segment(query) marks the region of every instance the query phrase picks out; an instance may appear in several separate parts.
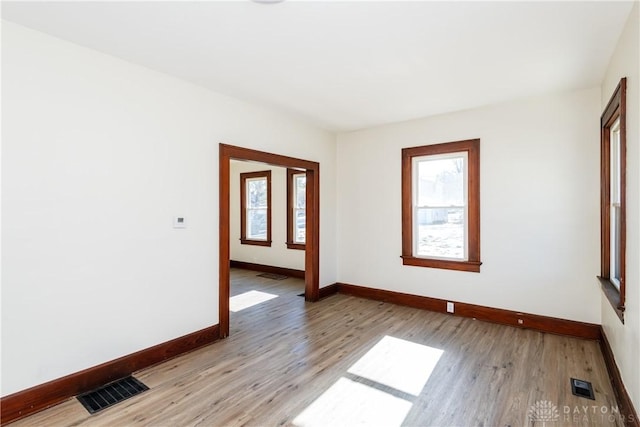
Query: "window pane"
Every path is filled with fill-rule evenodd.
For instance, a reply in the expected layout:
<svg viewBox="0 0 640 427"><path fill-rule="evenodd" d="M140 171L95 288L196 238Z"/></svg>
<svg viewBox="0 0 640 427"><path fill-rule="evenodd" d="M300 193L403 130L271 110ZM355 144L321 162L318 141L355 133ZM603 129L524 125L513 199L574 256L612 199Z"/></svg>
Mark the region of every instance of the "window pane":
<svg viewBox="0 0 640 427"><path fill-rule="evenodd" d="M262 178L258 179L253 179L247 180L247 208L267 208L267 180Z"/></svg>
<svg viewBox="0 0 640 427"><path fill-rule="evenodd" d="M610 132L610 167L611 171L610 182L610 196L611 204L610 227L610 281L619 291L621 274L620 251L621 218L620 211L620 184L621 180L620 171L620 122L618 118L611 127Z"/></svg>
<svg viewBox="0 0 640 427"><path fill-rule="evenodd" d="M251 209L247 211L247 238L257 240L267 240L267 209Z"/></svg>
<svg viewBox="0 0 640 427"><path fill-rule="evenodd" d="M620 206L613 206L611 209L610 224L611 228L610 233L611 238L610 271L611 282L619 289L620 285L621 274L620 251L621 223Z"/></svg>
<svg viewBox="0 0 640 427"><path fill-rule="evenodd" d="M465 225L464 208L419 208L416 210L417 246L417 256L423 257L465 259L465 252L464 243L465 239L464 232Z"/></svg>
<svg viewBox="0 0 640 427"><path fill-rule="evenodd" d="M305 243L306 221L306 215L305 210L301 209L297 209L295 212L294 237L294 243Z"/></svg>
<svg viewBox="0 0 640 427"><path fill-rule="evenodd" d="M294 180L295 186L295 208L300 208L304 209L306 201L306 175L297 175Z"/></svg>
<svg viewBox="0 0 640 427"><path fill-rule="evenodd" d="M449 158L433 159L426 159L418 161L418 175L417 198L418 206L463 206L465 202L464 192L465 160L464 156L458 156Z"/></svg>
<svg viewBox="0 0 640 427"><path fill-rule="evenodd" d="M610 141L611 146L610 149L611 175L610 180L611 186L610 190L611 196L611 203L620 203L620 183L621 179L620 172L620 134L619 119L611 126Z"/></svg>

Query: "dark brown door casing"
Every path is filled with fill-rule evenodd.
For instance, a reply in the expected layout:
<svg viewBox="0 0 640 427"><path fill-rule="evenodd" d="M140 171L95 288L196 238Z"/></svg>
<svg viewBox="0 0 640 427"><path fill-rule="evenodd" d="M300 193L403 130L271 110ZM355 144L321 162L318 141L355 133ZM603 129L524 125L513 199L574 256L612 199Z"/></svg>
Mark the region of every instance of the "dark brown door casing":
<svg viewBox="0 0 640 427"><path fill-rule="evenodd" d="M230 163L232 159L237 160L254 161L287 168L306 169L307 184L306 189L306 238L305 261L305 301L317 301L319 297L319 219L320 215L319 182L320 165L316 162L224 144L219 144L219 151L219 295L219 328L220 338L229 336L230 259Z"/></svg>

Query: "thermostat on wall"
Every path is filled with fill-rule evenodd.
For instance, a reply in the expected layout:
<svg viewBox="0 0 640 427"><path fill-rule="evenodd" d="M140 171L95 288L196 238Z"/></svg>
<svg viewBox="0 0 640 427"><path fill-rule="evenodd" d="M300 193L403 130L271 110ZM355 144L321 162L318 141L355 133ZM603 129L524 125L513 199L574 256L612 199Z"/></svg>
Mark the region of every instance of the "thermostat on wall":
<svg viewBox="0 0 640 427"><path fill-rule="evenodd" d="M173 220L173 228L186 228L187 224L186 223L186 217L180 216L175 216Z"/></svg>

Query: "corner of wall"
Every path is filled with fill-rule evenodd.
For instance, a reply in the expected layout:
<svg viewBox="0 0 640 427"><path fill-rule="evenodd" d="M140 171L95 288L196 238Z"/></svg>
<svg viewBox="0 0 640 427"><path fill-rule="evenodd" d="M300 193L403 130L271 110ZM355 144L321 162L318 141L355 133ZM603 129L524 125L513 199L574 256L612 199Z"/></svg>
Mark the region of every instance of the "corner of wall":
<svg viewBox="0 0 640 427"><path fill-rule="evenodd" d="M604 109L616 86L622 77L627 77L627 249L627 264L626 279L627 285L625 320L624 324L618 319L606 298L602 297L601 310L603 332L609 342L624 385L636 409L640 408L640 367L637 362L640 358L640 266L637 262L640 256L640 89L640 3L636 1L621 34L605 74L601 87L602 110Z"/></svg>

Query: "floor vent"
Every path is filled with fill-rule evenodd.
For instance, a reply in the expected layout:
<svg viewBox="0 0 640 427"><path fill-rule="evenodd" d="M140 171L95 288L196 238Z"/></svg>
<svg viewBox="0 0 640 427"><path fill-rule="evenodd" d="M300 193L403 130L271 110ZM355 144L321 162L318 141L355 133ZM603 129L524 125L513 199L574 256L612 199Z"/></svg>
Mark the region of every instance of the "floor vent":
<svg viewBox="0 0 640 427"><path fill-rule="evenodd" d="M256 276L261 277L272 279L275 280L283 280L288 278L288 276L284 275L277 274L271 273L263 273Z"/></svg>
<svg viewBox="0 0 640 427"><path fill-rule="evenodd" d="M571 378L571 385L572 393L577 396L582 397L589 398L587 399L595 400L592 384L589 382L582 380Z"/></svg>
<svg viewBox="0 0 640 427"><path fill-rule="evenodd" d="M149 389L147 386L132 376L129 376L78 396L77 398L83 406L87 409L89 413L93 414L118 403L143 392Z"/></svg>

